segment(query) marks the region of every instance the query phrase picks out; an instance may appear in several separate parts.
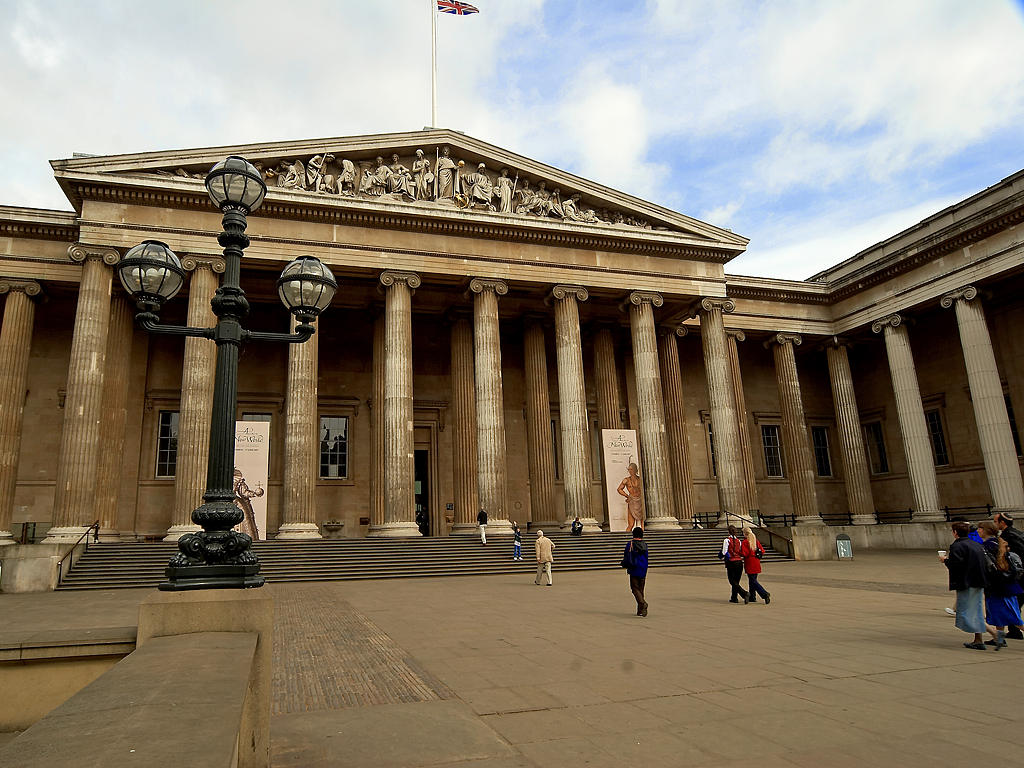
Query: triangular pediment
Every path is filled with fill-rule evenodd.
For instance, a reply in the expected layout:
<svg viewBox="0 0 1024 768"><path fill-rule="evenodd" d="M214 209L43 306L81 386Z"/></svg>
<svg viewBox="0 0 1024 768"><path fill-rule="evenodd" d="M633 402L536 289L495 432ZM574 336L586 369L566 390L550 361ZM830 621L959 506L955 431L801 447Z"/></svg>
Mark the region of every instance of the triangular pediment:
<svg viewBox="0 0 1024 768"><path fill-rule="evenodd" d="M500 220L504 223L589 230L632 237L646 232L657 239L680 239L695 245L741 253L748 241L739 235L505 150L449 129L433 129L413 132L107 156L80 156L52 162L58 181L78 205L67 181L85 176L147 180L175 187L199 185L209 169L230 153L244 156L264 173L268 186L268 199L324 202L342 206L385 206L390 210L422 214L456 215Z"/></svg>

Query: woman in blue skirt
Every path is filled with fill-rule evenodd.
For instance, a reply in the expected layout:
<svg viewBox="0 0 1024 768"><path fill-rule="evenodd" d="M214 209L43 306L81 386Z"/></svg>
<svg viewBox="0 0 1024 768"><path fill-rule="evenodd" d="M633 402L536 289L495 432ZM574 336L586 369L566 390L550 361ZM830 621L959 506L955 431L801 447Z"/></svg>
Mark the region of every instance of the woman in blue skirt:
<svg viewBox="0 0 1024 768"><path fill-rule="evenodd" d="M987 556L996 569L991 574L985 592L986 622L988 631L993 639L985 641L986 645L994 646L996 650L1006 646L1005 634L1007 626L1021 627L1022 622L1017 596L1024 591L1014 577L1016 569L1011 568L1008 556L1008 543L999 537L997 525L993 521L987 520L978 524L978 530Z"/></svg>

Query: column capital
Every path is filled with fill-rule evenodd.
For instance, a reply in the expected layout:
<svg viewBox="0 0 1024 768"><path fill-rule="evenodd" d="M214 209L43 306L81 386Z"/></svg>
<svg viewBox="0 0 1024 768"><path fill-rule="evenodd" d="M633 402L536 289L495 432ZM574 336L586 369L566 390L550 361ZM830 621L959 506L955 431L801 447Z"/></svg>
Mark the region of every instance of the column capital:
<svg viewBox="0 0 1024 768"><path fill-rule="evenodd" d="M553 286L546 300L563 300L570 297L574 297L578 302L586 301L589 297L589 292L585 287L581 286L560 284Z"/></svg>
<svg viewBox="0 0 1024 768"><path fill-rule="evenodd" d="M481 294L490 290L498 296L506 295L508 292L508 286L506 282L498 279L482 278L472 278L469 284L469 292L477 294Z"/></svg>
<svg viewBox="0 0 1024 768"><path fill-rule="evenodd" d="M680 323L674 325L670 324L660 325L657 330L659 336L674 335L680 338L687 336L691 332L690 328Z"/></svg>
<svg viewBox="0 0 1024 768"><path fill-rule="evenodd" d="M741 342L746 340L746 336L743 330L739 329L725 329L726 336L730 338L734 338L736 341ZM800 343L799 341L796 343Z"/></svg>
<svg viewBox="0 0 1024 768"><path fill-rule="evenodd" d="M724 314L735 311L736 305L733 299L725 297L704 297L695 300L687 307L685 320L691 317L699 316L703 312L710 312L717 307Z"/></svg>
<svg viewBox="0 0 1024 768"><path fill-rule="evenodd" d="M35 297L40 295L42 290L41 284L36 281L30 280L0 279L0 295L12 292L21 292L30 297Z"/></svg>
<svg viewBox="0 0 1024 768"><path fill-rule="evenodd" d="M958 300L965 301L971 301L978 297L979 293L976 287L970 285L955 290L943 295L940 301L940 306L947 309L951 308Z"/></svg>
<svg viewBox="0 0 1024 768"><path fill-rule="evenodd" d="M825 339L821 342L821 347L825 349L832 348L837 348L844 347L849 348L853 346L854 342L847 337L833 335Z"/></svg>
<svg viewBox="0 0 1024 768"><path fill-rule="evenodd" d="M221 274L225 272L226 268L226 262L221 256L211 255L196 255L190 254L182 257L181 262L182 268L186 271L193 271L200 268L206 268L217 274Z"/></svg>
<svg viewBox="0 0 1024 768"><path fill-rule="evenodd" d="M397 283L405 283L411 291L417 288L421 285L421 279L416 273L408 272L387 270L380 274L379 279L382 286L386 288L394 285Z"/></svg>
<svg viewBox="0 0 1024 768"><path fill-rule="evenodd" d="M663 306L664 302L664 298L660 293L645 291L632 291L622 303L619 308L624 311L634 306L640 307L644 304L649 304L653 307L657 308Z"/></svg>
<svg viewBox="0 0 1024 768"><path fill-rule="evenodd" d="M898 328L905 322L903 318L899 313L894 313L871 323L871 329L873 333L881 333L885 327Z"/></svg>
<svg viewBox="0 0 1024 768"><path fill-rule="evenodd" d="M780 332L771 336L768 340L764 342L764 347L769 348L773 345L780 345L790 344L794 346L800 346L803 342L802 336L798 334Z"/></svg>
<svg viewBox="0 0 1024 768"><path fill-rule="evenodd" d="M120 252L114 248L76 243L68 247L68 256L74 262L79 263L83 263L89 260L102 260L107 266L112 266L118 263L121 258Z"/></svg>

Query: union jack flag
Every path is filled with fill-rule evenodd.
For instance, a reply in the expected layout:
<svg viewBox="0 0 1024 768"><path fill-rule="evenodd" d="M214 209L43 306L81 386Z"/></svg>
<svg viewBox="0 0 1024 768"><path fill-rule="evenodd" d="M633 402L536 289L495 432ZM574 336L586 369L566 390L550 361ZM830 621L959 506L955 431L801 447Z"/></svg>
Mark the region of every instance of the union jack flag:
<svg viewBox="0 0 1024 768"><path fill-rule="evenodd" d="M475 13L479 13L479 9L468 3L457 0L437 0L437 10L444 13L459 15L467 15Z"/></svg>

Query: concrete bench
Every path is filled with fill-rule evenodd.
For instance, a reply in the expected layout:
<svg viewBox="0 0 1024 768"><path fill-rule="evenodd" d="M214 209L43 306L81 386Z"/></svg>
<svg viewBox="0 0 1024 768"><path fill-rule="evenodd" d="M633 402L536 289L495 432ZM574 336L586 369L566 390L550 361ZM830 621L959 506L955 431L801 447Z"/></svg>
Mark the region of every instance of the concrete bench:
<svg viewBox="0 0 1024 768"><path fill-rule="evenodd" d="M238 763L238 739L259 636L254 632L201 632L152 638L0 750L0 767L49 768L58 765L73 765L77 768L120 768L124 766L155 768L228 768Z"/></svg>

